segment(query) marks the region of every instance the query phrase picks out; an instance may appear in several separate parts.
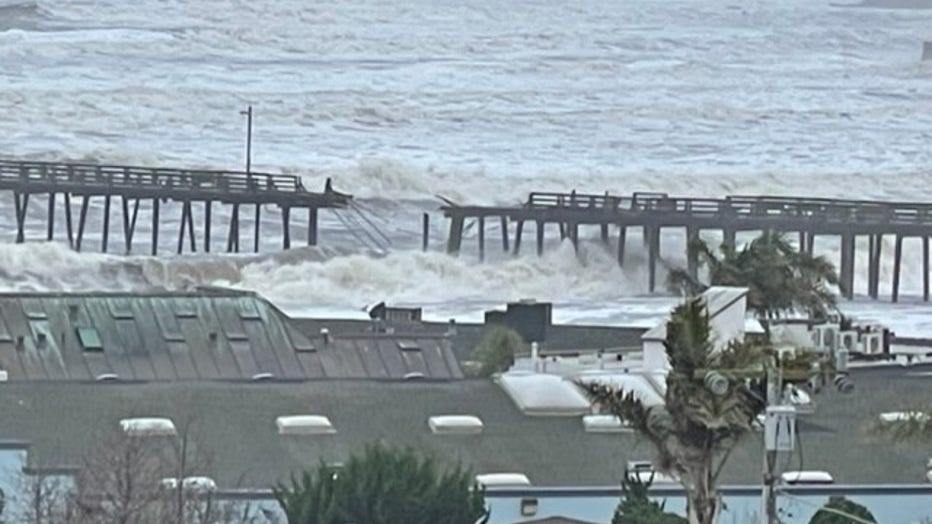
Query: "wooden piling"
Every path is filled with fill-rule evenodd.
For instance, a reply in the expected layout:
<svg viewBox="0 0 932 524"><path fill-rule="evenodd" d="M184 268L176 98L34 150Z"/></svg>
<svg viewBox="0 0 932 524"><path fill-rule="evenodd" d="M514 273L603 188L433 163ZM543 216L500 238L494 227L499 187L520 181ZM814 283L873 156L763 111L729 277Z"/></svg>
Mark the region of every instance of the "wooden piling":
<svg viewBox="0 0 932 524"><path fill-rule="evenodd" d="M290 225L290 207L286 205L281 208L282 216L283 238L283 249L287 250L291 248Z"/></svg>
<svg viewBox="0 0 932 524"><path fill-rule="evenodd" d="M923 300L927 303L930 299L930 282L929 237L924 234L922 238L923 260Z"/></svg>
<svg viewBox="0 0 932 524"><path fill-rule="evenodd" d="M212 225L211 220L212 216L212 201L207 199L204 203L204 249L205 253L210 253L211 245L211 237Z"/></svg>
<svg viewBox="0 0 932 524"><path fill-rule="evenodd" d="M806 237L806 253L810 256L814 256L814 245L815 233L809 232Z"/></svg>
<svg viewBox="0 0 932 524"><path fill-rule="evenodd" d="M79 213L78 222L78 227L75 248L77 251L81 251L82 244L89 202L89 195L82 195L82 201Z"/></svg>
<svg viewBox="0 0 932 524"><path fill-rule="evenodd" d="M481 215L478 219L478 236L479 258L480 262L484 261L485 255L485 217Z"/></svg>
<svg viewBox="0 0 932 524"><path fill-rule="evenodd" d="M17 232L16 243L23 243L25 240L25 233L24 228L30 193L20 193L16 192L14 196L17 226Z"/></svg>
<svg viewBox="0 0 932 524"><path fill-rule="evenodd" d="M898 302L899 294L900 276L902 252L902 247L903 237L901 234L897 234L895 238L894 259L892 295L892 302Z"/></svg>
<svg viewBox="0 0 932 524"><path fill-rule="evenodd" d="M868 292L870 297L873 299L879 298L879 282L880 266L882 258L882 235L878 234L871 234L871 251L869 259Z"/></svg>
<svg viewBox="0 0 932 524"><path fill-rule="evenodd" d="M626 242L626 232L627 228L623 223L618 225L619 230L618 235L617 256L617 260L619 267L623 267L624 263L625 252Z"/></svg>
<svg viewBox="0 0 932 524"><path fill-rule="evenodd" d="M514 255L518 255L520 251L521 244L523 233L524 224L524 220L517 221L515 236L514 249Z"/></svg>
<svg viewBox="0 0 932 524"><path fill-rule="evenodd" d="M609 224L607 223L603 223L605 224L601 224L601 239L604 244L608 244L609 242Z"/></svg>
<svg viewBox="0 0 932 524"><path fill-rule="evenodd" d="M261 204L257 203L255 206L254 234L254 253L258 253L260 245L260 235L261 213Z"/></svg>
<svg viewBox="0 0 932 524"><path fill-rule="evenodd" d="M503 252L507 253L509 250L509 229L508 231L509 222L508 217L503 215L500 220L501 222L501 226L502 244Z"/></svg>
<svg viewBox="0 0 932 524"><path fill-rule="evenodd" d="M729 246L733 249L736 249L736 229L729 227L723 228L723 245Z"/></svg>
<svg viewBox="0 0 932 524"><path fill-rule="evenodd" d="M123 226L125 251L127 254L131 253L136 224L140 202L138 198L134 201L132 215L129 211L128 198L123 195L122 202Z"/></svg>
<svg viewBox="0 0 932 524"><path fill-rule="evenodd" d="M308 231L307 242L309 246L316 246L318 242L318 209L315 207L308 207Z"/></svg>
<svg viewBox="0 0 932 524"><path fill-rule="evenodd" d="M227 252L239 252L239 204L234 202L232 208L227 240Z"/></svg>
<svg viewBox="0 0 932 524"><path fill-rule="evenodd" d="M569 234L573 245L574 251L578 253L579 245L579 239L578 241L579 233L579 224L574 222L569 227Z"/></svg>
<svg viewBox="0 0 932 524"><path fill-rule="evenodd" d="M108 250L110 222L111 206L111 195L104 195L105 200L103 222L102 230L101 249L105 254Z"/></svg>
<svg viewBox="0 0 932 524"><path fill-rule="evenodd" d="M464 220L462 215L458 215L453 217L450 224L450 230L448 239L447 252L450 254L456 254L460 252L464 225Z"/></svg>
<svg viewBox="0 0 932 524"><path fill-rule="evenodd" d="M160 227L159 212L160 201L157 197L152 199L152 214L151 245L151 252L152 256L156 256L158 253L159 225Z"/></svg>
<svg viewBox="0 0 932 524"><path fill-rule="evenodd" d="M69 246L73 248L74 246L74 240L72 218L71 202L70 198L70 194L66 192L64 195L64 206L66 225L66 232L68 240Z"/></svg>
<svg viewBox="0 0 932 524"><path fill-rule="evenodd" d="M537 223L536 237L537 243L537 255L542 257L544 246L544 228L545 222L541 220L538 220Z"/></svg>
<svg viewBox="0 0 932 524"><path fill-rule="evenodd" d="M56 195L55 192L50 192L48 196L47 221L47 241L52 241L54 237L55 211L55 199Z"/></svg>
<svg viewBox="0 0 932 524"><path fill-rule="evenodd" d="M849 299L853 298L854 272L855 248L855 236L851 233L846 233L841 235L840 285L843 296Z"/></svg>
<svg viewBox="0 0 932 524"><path fill-rule="evenodd" d="M430 218L429 213L424 212L422 216L422 251L428 251L429 245Z"/></svg>
<svg viewBox="0 0 932 524"><path fill-rule="evenodd" d="M656 270L657 260L659 256L659 251L660 230L659 226L652 226L646 230L648 241L648 264L649 278L648 282L649 288L649 292L654 292L656 288Z"/></svg>
<svg viewBox="0 0 932 524"><path fill-rule="evenodd" d="M686 236L687 273L694 280L698 280L698 254L694 248L694 247L699 239L699 230L695 227L687 227Z"/></svg>

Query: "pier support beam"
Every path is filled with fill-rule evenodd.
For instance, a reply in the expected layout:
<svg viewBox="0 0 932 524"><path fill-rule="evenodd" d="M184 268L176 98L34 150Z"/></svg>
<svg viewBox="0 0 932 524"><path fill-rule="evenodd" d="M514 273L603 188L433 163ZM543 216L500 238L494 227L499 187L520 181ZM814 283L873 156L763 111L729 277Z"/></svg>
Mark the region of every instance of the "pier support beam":
<svg viewBox="0 0 932 524"><path fill-rule="evenodd" d="M485 255L485 217L481 215L478 219L478 236L479 258L480 262L484 261Z"/></svg>
<svg viewBox="0 0 932 524"><path fill-rule="evenodd" d="M927 303L930 299L930 275L929 244L929 236L922 236L923 262L923 300Z"/></svg>
<svg viewBox="0 0 932 524"><path fill-rule="evenodd" d="M618 244L617 249L617 259L619 267L623 267L624 263L625 252L626 242L626 233L627 227L623 224L619 224Z"/></svg>
<svg viewBox="0 0 932 524"><path fill-rule="evenodd" d="M448 238L447 252L450 254L457 254L460 252L464 225L464 218L458 215L451 217L449 237Z"/></svg>
<svg viewBox="0 0 932 524"><path fill-rule="evenodd" d="M127 254L131 254L133 240L140 202L138 198L135 200L132 215L129 211L128 198L124 196L122 198L122 206L123 228L125 252Z"/></svg>
<svg viewBox="0 0 932 524"><path fill-rule="evenodd" d="M56 194L54 192L50 192L48 196L47 223L47 241L52 241L54 237L55 211L55 198Z"/></svg>
<svg viewBox="0 0 932 524"><path fill-rule="evenodd" d="M425 212L422 216L422 251L424 252L428 251L429 243L430 219L430 214Z"/></svg>
<svg viewBox="0 0 932 524"><path fill-rule="evenodd" d="M579 245L578 237L579 235L579 224L574 222L574 223L569 224L569 234L571 241L573 245L574 251L578 253Z"/></svg>
<svg viewBox="0 0 932 524"><path fill-rule="evenodd" d="M261 213L261 204L257 203L255 206L254 236L254 253L258 253L260 244L260 235Z"/></svg>
<svg viewBox="0 0 932 524"><path fill-rule="evenodd" d="M902 248L903 236L898 233L895 237L894 260L892 294L891 292L892 302L898 302L899 296L900 272L901 268Z"/></svg>
<svg viewBox="0 0 932 524"><path fill-rule="evenodd" d="M537 256L543 256L544 240L544 230L545 222L541 220L538 220L537 223L536 235L537 239Z"/></svg>
<svg viewBox="0 0 932 524"><path fill-rule="evenodd" d="M153 256L157 255L158 251L159 228L160 224L159 213L160 200L157 198L153 198L152 210L151 253Z"/></svg>
<svg viewBox="0 0 932 524"><path fill-rule="evenodd" d="M101 246L102 252L106 253L108 251L110 222L111 206L111 195L105 195L105 199Z"/></svg>
<svg viewBox="0 0 932 524"><path fill-rule="evenodd" d="M239 222L239 203L234 203L232 208L227 241L227 252L239 252L240 241Z"/></svg>
<svg viewBox="0 0 932 524"><path fill-rule="evenodd" d="M513 253L517 256L519 254L520 250L523 233L524 224L524 220L518 220L517 223L516 228L514 245L514 249Z"/></svg>
<svg viewBox="0 0 932 524"><path fill-rule="evenodd" d="M24 225L29 198L30 193L22 193L14 192L14 198L17 227L16 243L21 243L25 242Z"/></svg>
<svg viewBox="0 0 932 524"><path fill-rule="evenodd" d="M72 218L71 203L70 194L66 192L64 195L64 206L66 226L66 232L69 244L70 247L74 248L74 240Z"/></svg>
<svg viewBox="0 0 932 524"><path fill-rule="evenodd" d="M698 280L698 254L695 247L699 239L699 230L695 227L687 227L686 238L687 271L687 272L694 281Z"/></svg>
<svg viewBox="0 0 932 524"><path fill-rule="evenodd" d="M501 228L502 242L503 252L507 253L510 250L509 245L509 220L507 216L501 216Z"/></svg>
<svg viewBox="0 0 932 524"><path fill-rule="evenodd" d="M290 249L291 245L290 226L290 207L286 205L281 208L282 216L283 238L283 248L286 250Z"/></svg>
<svg viewBox="0 0 932 524"><path fill-rule="evenodd" d="M212 201L207 199L204 203L204 228L205 226L204 235L204 249L205 253L210 253L211 246L212 214Z"/></svg>
<svg viewBox="0 0 932 524"><path fill-rule="evenodd" d="M855 248L855 238L853 233L845 233L841 236L840 285L843 296L849 299L853 298Z"/></svg>
<svg viewBox="0 0 932 524"><path fill-rule="evenodd" d="M723 245L731 246L732 250L736 248L736 229L729 227L723 228Z"/></svg>
<svg viewBox="0 0 932 524"><path fill-rule="evenodd" d="M87 195L82 195L82 200L78 220L78 227L75 249L80 252L82 244L84 229L85 229L86 219L90 197Z"/></svg>
<svg viewBox="0 0 932 524"><path fill-rule="evenodd" d="M879 281L880 265L882 250L882 235L878 234L871 234L869 242L868 293L871 299L877 299L879 296Z"/></svg>
<svg viewBox="0 0 932 524"><path fill-rule="evenodd" d="M648 284L649 292L653 293L656 288L656 270L657 260L659 256L660 234L660 230L659 226L645 227L645 235L648 246Z"/></svg>
<svg viewBox="0 0 932 524"><path fill-rule="evenodd" d="M605 223L601 225L601 237L602 241L605 245L609 243L609 224Z"/></svg>
<svg viewBox="0 0 932 524"><path fill-rule="evenodd" d="M316 246L318 241L318 208L314 207L308 207L308 229L307 244L310 246Z"/></svg>

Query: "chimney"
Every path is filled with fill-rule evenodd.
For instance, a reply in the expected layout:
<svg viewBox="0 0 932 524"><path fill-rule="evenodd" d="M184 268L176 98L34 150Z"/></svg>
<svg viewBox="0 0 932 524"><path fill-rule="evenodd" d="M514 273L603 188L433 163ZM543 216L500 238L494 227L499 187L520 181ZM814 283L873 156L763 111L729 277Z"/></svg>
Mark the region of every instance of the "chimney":
<svg viewBox="0 0 932 524"><path fill-rule="evenodd" d="M330 344L331 340L331 336L328 328L321 328L320 333L321 336L323 340L323 342L325 346Z"/></svg>

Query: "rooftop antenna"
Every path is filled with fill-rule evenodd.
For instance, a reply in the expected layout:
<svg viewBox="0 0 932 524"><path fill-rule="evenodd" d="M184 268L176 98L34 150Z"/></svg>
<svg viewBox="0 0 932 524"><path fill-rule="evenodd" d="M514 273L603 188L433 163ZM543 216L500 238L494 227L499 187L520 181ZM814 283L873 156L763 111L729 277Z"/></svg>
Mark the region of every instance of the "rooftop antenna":
<svg viewBox="0 0 932 524"><path fill-rule="evenodd" d="M246 116L247 123L246 136L246 148L245 169L247 176L247 184L251 186L252 179L251 170L251 154L252 138L253 116L253 108L250 104L245 111L240 111L241 115Z"/></svg>

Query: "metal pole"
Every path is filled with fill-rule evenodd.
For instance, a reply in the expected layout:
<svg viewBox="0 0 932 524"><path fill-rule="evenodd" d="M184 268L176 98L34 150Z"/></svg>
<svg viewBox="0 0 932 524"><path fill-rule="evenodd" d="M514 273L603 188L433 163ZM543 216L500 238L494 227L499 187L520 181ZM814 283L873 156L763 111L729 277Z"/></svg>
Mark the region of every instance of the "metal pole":
<svg viewBox="0 0 932 524"><path fill-rule="evenodd" d="M252 182L251 171L251 153L252 135L253 109L251 105L249 105L246 111L241 111L240 114L247 117L246 153L245 168L248 182Z"/></svg>

